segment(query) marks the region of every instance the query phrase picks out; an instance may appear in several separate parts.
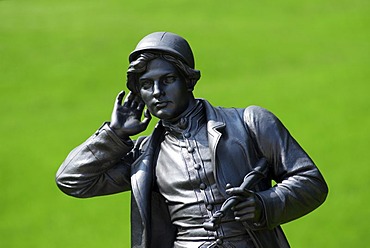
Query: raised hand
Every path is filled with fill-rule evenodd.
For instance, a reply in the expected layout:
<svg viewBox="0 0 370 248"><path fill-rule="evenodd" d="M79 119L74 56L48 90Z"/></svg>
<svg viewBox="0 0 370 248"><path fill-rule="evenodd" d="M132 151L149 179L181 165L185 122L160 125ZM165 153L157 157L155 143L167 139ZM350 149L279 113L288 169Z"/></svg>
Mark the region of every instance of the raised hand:
<svg viewBox="0 0 370 248"><path fill-rule="evenodd" d="M226 189L226 193L230 196L232 196L236 197L239 201L239 203L232 207L231 210L234 211L235 220L238 221L249 221L256 222L260 221L262 214L262 203L258 197L251 191L244 189L240 187L233 187L235 188L230 188Z"/></svg>
<svg viewBox="0 0 370 248"><path fill-rule="evenodd" d="M130 136L135 135L140 133L146 129L151 119L151 115L147 109L144 113L144 118L142 121L141 118L145 105L139 96L131 92L127 96L122 106L122 102L125 92L121 91L118 95L115 102L113 111L111 117L111 121L110 126L113 131L121 138L127 138Z"/></svg>

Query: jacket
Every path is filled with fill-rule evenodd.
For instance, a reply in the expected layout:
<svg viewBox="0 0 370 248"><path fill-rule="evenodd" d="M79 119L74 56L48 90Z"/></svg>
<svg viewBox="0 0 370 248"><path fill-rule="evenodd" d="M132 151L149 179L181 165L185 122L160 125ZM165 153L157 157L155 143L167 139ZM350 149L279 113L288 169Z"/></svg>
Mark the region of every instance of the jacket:
<svg viewBox="0 0 370 248"><path fill-rule="evenodd" d="M257 161L263 156L267 159L269 166L268 177L259 182L257 186L253 189L263 204L264 209L262 222L254 223L243 223L254 242L256 247L277 248L289 246L280 225L305 215L323 203L328 193L328 188L320 172L313 162L274 114L258 106L251 106L244 109L215 107L203 99L206 110L208 141L212 156L212 161L214 168L214 176L221 193L227 198L225 191L227 182L236 187L241 184L245 175L252 170ZM155 247L168 248L172 247L176 232L176 228L172 225L164 199L160 194L153 190L153 170L155 165L156 151L164 133L164 129L160 121L150 136L142 137L135 141L123 141L105 124L93 135L70 153L57 172L56 181L59 188L68 195L83 198L116 193L131 190L131 237L132 247ZM277 183L272 186L272 180Z"/></svg>

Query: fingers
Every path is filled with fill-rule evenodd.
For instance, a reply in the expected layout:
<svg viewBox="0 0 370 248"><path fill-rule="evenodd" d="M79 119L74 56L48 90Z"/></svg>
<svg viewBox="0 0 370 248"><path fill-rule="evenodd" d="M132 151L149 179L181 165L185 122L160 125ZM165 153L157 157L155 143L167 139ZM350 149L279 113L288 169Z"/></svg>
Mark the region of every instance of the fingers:
<svg viewBox="0 0 370 248"><path fill-rule="evenodd" d="M151 120L152 117L148 109L146 109L144 113L144 118L141 123L145 128L146 128Z"/></svg>
<svg viewBox="0 0 370 248"><path fill-rule="evenodd" d="M235 220L237 221L241 221L254 220L256 216L256 203L254 197L250 197L246 200L241 202L234 206L232 209L234 212Z"/></svg>
<svg viewBox="0 0 370 248"><path fill-rule="evenodd" d="M143 110L145 105L142 100L141 97L136 94L135 94L130 91L126 97L123 103L123 106L129 108L136 109L136 107L138 111L142 111ZM115 104L116 108L120 106L122 106L122 101L125 95L125 91L121 91L117 96Z"/></svg>
<svg viewBox="0 0 370 248"><path fill-rule="evenodd" d="M257 222L261 220L263 213L263 205L261 201L256 195L253 195L241 201L234 206L232 207L232 211L234 211L235 220L238 221L250 221Z"/></svg>
<svg viewBox="0 0 370 248"><path fill-rule="evenodd" d="M241 222L245 221L254 220L256 218L256 214L255 214L254 210L252 211L247 213L239 216L238 217L236 213L235 216L235 220L237 221L241 221Z"/></svg>
<svg viewBox="0 0 370 248"><path fill-rule="evenodd" d="M240 187L233 187L235 188L230 188L226 189L226 194L230 195L231 196L238 196L246 198L247 197L253 196L255 194L251 191L247 190Z"/></svg>
<svg viewBox="0 0 370 248"><path fill-rule="evenodd" d="M143 101L141 100L138 104L137 109L138 111L142 111L144 109L145 105Z"/></svg>
<svg viewBox="0 0 370 248"><path fill-rule="evenodd" d="M127 95L123 104L124 107L131 107L133 101L136 97L136 95L130 91L128 95Z"/></svg>
<svg viewBox="0 0 370 248"><path fill-rule="evenodd" d="M138 110L140 113L143 110L145 105L140 96L131 92L127 95L127 96L123 104L123 107L132 109L133 110Z"/></svg>
<svg viewBox="0 0 370 248"><path fill-rule="evenodd" d="M226 192L229 195L235 197L239 200L239 203L232 207L232 211L234 211L235 220L238 221L242 221L255 220L257 216L256 213L256 207L257 209L255 195L253 192L240 187L227 187Z"/></svg>
<svg viewBox="0 0 370 248"><path fill-rule="evenodd" d="M150 121L152 117L149 110L147 108L144 113L144 118L143 123L145 121L146 123L146 120Z"/></svg>
<svg viewBox="0 0 370 248"><path fill-rule="evenodd" d="M246 208L253 206L255 206L256 202L254 198L255 197L250 197L245 200L240 202L234 206L233 207L232 209L235 211L238 211L243 209Z"/></svg>
<svg viewBox="0 0 370 248"><path fill-rule="evenodd" d="M116 106L120 106L122 104L122 100L125 94L125 92L123 89L121 92L120 91L118 95L117 95L115 104Z"/></svg>

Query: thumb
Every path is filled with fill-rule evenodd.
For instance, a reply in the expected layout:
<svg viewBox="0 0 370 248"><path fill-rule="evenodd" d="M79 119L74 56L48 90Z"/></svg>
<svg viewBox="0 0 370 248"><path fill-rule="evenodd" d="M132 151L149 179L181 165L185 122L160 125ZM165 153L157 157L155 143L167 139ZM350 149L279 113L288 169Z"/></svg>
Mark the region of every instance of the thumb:
<svg viewBox="0 0 370 248"><path fill-rule="evenodd" d="M254 195L253 191L248 190L240 187L236 187L232 188L226 189L226 194L230 195L231 196L240 196L247 197L252 196Z"/></svg>
<svg viewBox="0 0 370 248"><path fill-rule="evenodd" d="M147 108L144 113L144 118L142 122L144 124L147 126L151 120L152 117L149 110Z"/></svg>

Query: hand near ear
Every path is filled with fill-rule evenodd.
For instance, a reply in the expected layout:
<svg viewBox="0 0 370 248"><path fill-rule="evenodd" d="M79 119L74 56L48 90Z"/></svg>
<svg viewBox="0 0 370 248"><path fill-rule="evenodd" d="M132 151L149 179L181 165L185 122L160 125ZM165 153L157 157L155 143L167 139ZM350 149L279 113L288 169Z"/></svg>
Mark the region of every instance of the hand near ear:
<svg viewBox="0 0 370 248"><path fill-rule="evenodd" d="M144 118L145 119L141 120L145 105L139 96L131 92L127 95L122 105L122 102L125 92L121 91L118 95L115 103L111 117L111 121L110 126L113 131L121 138L126 139L130 136L135 135L140 133L146 129L151 119L151 116L147 108L144 113Z"/></svg>

